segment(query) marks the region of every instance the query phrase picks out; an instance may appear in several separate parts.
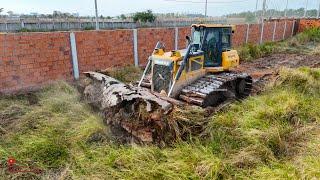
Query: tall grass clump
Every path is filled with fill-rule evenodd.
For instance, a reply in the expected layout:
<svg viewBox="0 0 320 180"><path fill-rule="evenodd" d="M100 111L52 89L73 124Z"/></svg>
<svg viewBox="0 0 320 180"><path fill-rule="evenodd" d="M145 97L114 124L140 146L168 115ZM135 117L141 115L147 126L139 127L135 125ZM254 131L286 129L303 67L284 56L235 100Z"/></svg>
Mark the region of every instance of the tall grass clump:
<svg viewBox="0 0 320 180"><path fill-rule="evenodd" d="M298 34L292 38L288 40L288 45L291 46L297 47L298 46L306 45L306 44L311 42L312 43L319 43L320 41L320 28L318 27L313 27L315 28L310 28Z"/></svg>
<svg viewBox="0 0 320 180"><path fill-rule="evenodd" d="M320 93L319 69L302 68L297 70L289 69L281 69L279 78L275 83L270 85L265 92L258 96L249 98L243 102L234 104L229 108L222 112L214 116L207 126L207 132L210 138L208 145L212 148L213 152L224 155L225 159L223 160L226 164L222 174L227 175L226 178L235 177L243 177L251 176L258 179L270 177L279 178L290 178L299 179L306 171L305 167L310 168L311 164L319 167L320 158L316 156L310 156L311 160L302 160L303 165L291 160L301 152L310 150L309 145L309 141L312 145L312 139L319 137L314 135L320 130L320 113L318 110L320 107ZM313 147L313 151L318 148Z"/></svg>
<svg viewBox="0 0 320 180"><path fill-rule="evenodd" d="M273 42L267 42L261 45L247 44L243 46L238 49L239 56L241 61L250 61L266 56L270 55L275 52L276 52L277 48L277 44Z"/></svg>
<svg viewBox="0 0 320 180"><path fill-rule="evenodd" d="M251 44L247 44L242 46L237 49L239 54L239 56L241 61L250 61L263 57L268 56L274 53L285 52L306 53L310 52L309 48L303 46L312 43L319 43L320 41L320 28L310 28L285 41L277 42L268 42L258 45ZM317 48L313 50L315 56L319 54L319 50Z"/></svg>

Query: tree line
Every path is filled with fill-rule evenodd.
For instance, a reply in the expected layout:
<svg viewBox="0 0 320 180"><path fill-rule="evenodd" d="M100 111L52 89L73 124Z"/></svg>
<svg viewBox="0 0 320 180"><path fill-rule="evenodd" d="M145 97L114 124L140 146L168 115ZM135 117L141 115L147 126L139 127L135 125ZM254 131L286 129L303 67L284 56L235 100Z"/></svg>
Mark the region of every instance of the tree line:
<svg viewBox="0 0 320 180"><path fill-rule="evenodd" d="M252 22L256 20L256 16L257 17L259 18L262 14L262 11L260 10L256 12L254 11L247 11L238 13L234 13L226 15L225 17L234 18L245 18L247 22ZM284 10L268 9L265 14L265 18L272 18L283 17L285 16L285 12ZM287 17L303 17L304 15L304 8L300 8L298 9L288 9L287 12ZM316 17L317 15L317 10L315 9L310 9L312 10L307 10L307 17Z"/></svg>

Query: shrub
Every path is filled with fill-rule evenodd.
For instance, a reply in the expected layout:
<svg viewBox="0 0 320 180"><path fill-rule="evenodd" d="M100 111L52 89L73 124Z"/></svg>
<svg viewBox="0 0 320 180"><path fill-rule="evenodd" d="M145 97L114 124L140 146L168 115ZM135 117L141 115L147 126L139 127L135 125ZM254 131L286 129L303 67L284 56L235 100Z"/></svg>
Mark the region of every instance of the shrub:
<svg viewBox="0 0 320 180"><path fill-rule="evenodd" d="M252 58L256 59L262 57L262 53L259 45L256 45L250 44L248 45L250 54Z"/></svg>
<svg viewBox="0 0 320 180"><path fill-rule="evenodd" d="M305 30L302 34L306 35L309 39L310 41L319 42L320 42L320 29L319 27L315 27L313 28L312 28Z"/></svg>
<svg viewBox="0 0 320 180"><path fill-rule="evenodd" d="M156 17L151 10L148 10L144 12L138 12L134 14L133 19L134 22L140 22L144 23L149 22L154 22L156 19Z"/></svg>
<svg viewBox="0 0 320 180"><path fill-rule="evenodd" d="M272 54L275 50L276 49L275 44L274 42L267 42L265 43L261 45L260 44L260 49L263 56L267 56Z"/></svg>
<svg viewBox="0 0 320 180"><path fill-rule="evenodd" d="M239 56L241 61L251 61L252 59L250 52L250 50L248 46L249 45L246 45L242 46L242 47L238 49Z"/></svg>
<svg viewBox="0 0 320 180"><path fill-rule="evenodd" d="M82 29L86 30L92 30L96 29L92 26L87 26Z"/></svg>

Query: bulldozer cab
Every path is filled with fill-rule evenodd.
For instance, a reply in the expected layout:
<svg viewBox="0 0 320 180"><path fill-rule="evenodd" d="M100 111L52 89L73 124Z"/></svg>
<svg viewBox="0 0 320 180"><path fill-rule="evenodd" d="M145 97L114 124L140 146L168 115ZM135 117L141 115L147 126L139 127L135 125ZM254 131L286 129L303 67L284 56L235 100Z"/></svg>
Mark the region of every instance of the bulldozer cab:
<svg viewBox="0 0 320 180"><path fill-rule="evenodd" d="M190 42L194 45L192 51L195 52L199 50L203 51L204 55L204 67L218 67L222 66L222 53L231 49L231 36L233 32L233 26L229 25L216 25L198 24L194 24L196 25L192 25L192 42Z"/></svg>

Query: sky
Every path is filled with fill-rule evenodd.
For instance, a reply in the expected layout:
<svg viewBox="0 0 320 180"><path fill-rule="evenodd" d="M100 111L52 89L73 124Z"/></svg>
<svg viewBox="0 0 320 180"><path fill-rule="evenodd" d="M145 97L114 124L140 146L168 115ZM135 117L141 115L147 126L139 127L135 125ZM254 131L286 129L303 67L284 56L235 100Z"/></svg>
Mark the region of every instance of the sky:
<svg viewBox="0 0 320 180"><path fill-rule="evenodd" d="M204 14L205 4L204 5L205 0L98 0L99 15L108 16L114 16L142 11L149 9L153 10L156 13L200 13ZM4 13L10 10L15 13L24 14L35 12L45 14L50 14L55 10L72 13L78 13L81 15L94 15L94 0L0 0L0 8L4 8ZM256 0L208 0L208 16L218 16L236 12L249 11L255 10ZM282 10L285 8L286 0L267 0L268 8L271 9L277 9ZM305 6L307 0L289 0L289 8L296 9ZM308 9L317 9L319 6L319 0L308 0ZM258 0L258 9L262 9L262 0Z"/></svg>

